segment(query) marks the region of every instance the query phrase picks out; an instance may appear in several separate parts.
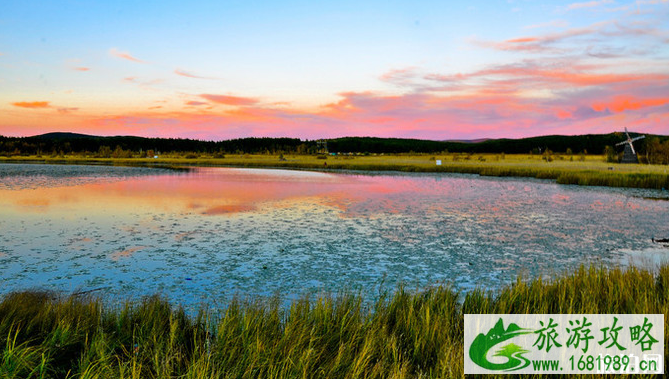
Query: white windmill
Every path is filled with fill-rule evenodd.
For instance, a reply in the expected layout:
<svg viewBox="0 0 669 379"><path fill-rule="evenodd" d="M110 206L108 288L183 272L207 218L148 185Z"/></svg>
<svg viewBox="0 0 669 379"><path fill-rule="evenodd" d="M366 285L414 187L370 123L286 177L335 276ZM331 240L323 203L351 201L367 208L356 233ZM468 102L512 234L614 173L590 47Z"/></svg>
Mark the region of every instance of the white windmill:
<svg viewBox="0 0 669 379"><path fill-rule="evenodd" d="M625 145L622 159L620 163L638 163L638 159L635 150L633 146L633 142L641 139L645 138L645 135L640 136L633 138L631 138L626 127L625 128L625 133L627 137L627 140L616 144L616 146Z"/></svg>

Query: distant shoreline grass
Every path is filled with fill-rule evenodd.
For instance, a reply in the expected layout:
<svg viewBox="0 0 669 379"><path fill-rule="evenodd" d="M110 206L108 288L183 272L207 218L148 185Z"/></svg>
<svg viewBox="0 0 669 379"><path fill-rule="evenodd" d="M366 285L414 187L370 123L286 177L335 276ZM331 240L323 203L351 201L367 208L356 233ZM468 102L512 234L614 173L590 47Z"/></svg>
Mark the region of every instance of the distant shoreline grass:
<svg viewBox="0 0 669 379"><path fill-rule="evenodd" d="M45 157L28 156L0 157L0 163L41 163L114 165L181 168L190 166L300 169L335 171L346 170L453 173L477 174L482 176L513 177L525 177L554 180L560 184L573 184L587 186L602 186L669 190L669 165L621 164L604 162L603 156L593 156L557 155L548 157L539 155L469 154L421 155L397 155L350 156L304 155L229 155L225 157L166 155L158 159L148 158L100 158L79 156ZM436 160L441 160L441 165L436 164Z"/></svg>
<svg viewBox="0 0 669 379"><path fill-rule="evenodd" d="M224 311L202 308L197 317L191 317L165 299L155 296L116 307L107 306L97 297L72 295L66 296L48 292L26 291L5 295L0 303L0 378L11 378L318 378L420 378L463 377L463 314L524 313L665 314L665 331L669 330L669 265L664 264L658 270L585 267L548 281L519 279L495 294L481 290L459 293L448 287L440 286L418 291L409 291L401 287L383 296L374 304L368 305L360 295L344 294L337 296L305 297L292 303L289 309L281 307L278 300L232 301ZM665 333L665 363L669 357L669 333Z"/></svg>

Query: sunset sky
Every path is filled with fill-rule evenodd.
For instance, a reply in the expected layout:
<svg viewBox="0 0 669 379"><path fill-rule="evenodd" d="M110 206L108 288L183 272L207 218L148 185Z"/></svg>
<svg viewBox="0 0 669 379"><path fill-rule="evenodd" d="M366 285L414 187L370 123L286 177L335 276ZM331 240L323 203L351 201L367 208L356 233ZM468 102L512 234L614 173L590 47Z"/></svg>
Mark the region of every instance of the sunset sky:
<svg viewBox="0 0 669 379"><path fill-rule="evenodd" d="M0 1L0 136L26 136L56 131L106 135L129 135L217 140L252 136L314 138L353 136L403 137L444 140L567 134L607 133L624 129L646 133L669 134L669 0L601 0L577 2L515 0L501 1L348 1L324 2L312 1L50 1Z"/></svg>

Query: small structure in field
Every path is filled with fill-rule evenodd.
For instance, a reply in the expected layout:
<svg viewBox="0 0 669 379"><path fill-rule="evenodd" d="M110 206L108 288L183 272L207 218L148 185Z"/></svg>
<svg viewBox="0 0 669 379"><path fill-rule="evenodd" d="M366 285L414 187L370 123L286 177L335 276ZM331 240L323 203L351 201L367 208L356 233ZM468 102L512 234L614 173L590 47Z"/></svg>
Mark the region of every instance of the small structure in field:
<svg viewBox="0 0 669 379"><path fill-rule="evenodd" d="M616 144L616 146L625 145L622 158L621 163L639 163L636 153L633 146L633 142L641 139L645 138L645 135L640 136L633 138L631 138L626 127L625 128L625 133L627 137L627 140Z"/></svg>

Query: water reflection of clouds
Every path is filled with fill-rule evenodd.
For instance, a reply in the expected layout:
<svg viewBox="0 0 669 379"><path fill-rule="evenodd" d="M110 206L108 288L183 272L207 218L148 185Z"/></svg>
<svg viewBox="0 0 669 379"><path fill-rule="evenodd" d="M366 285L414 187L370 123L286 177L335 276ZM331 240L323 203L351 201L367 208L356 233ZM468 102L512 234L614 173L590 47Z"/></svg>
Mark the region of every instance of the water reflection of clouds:
<svg viewBox="0 0 669 379"><path fill-rule="evenodd" d="M136 252L145 248L145 246L136 246L119 251L112 253L109 256L110 259L114 261L118 261L119 259L124 258L130 257Z"/></svg>
<svg viewBox="0 0 669 379"><path fill-rule="evenodd" d="M220 205L212 207L206 209L201 212L204 215L221 215L239 213L255 211L256 207L251 205L237 204L232 204L230 205Z"/></svg>
<svg viewBox="0 0 669 379"><path fill-rule="evenodd" d="M557 185L545 182L451 175L341 175L276 170L204 169L185 174L142 176L110 181L88 182L76 186L0 191L0 251L10 255L1 259L0 276L12 286L34 284L62 288L73 285L111 285L118 294L144 294L160 291L187 302L207 301L214 293L230 295L236 290L248 294L294 293L311 290L336 290L347 284L367 290L383 282L391 286L399 280L424 284L453 279L457 288L476 286L493 288L523 272L534 275L559 271L596 260L618 262L626 249L639 250L648 245L652 236L669 235L669 203L625 197L625 192ZM49 199L41 214L17 202Z"/></svg>
<svg viewBox="0 0 669 379"><path fill-rule="evenodd" d="M198 234L198 232L194 231L187 231L189 232L184 232L175 234L174 237L175 241L179 242L183 241L187 241L193 238L193 236Z"/></svg>
<svg viewBox="0 0 669 379"><path fill-rule="evenodd" d="M344 176L307 172L269 171L271 175L261 175L253 170L221 169L204 169L195 171L190 175L171 176L166 175L131 178L121 181L81 184L74 189L70 187L50 187L35 189L29 194L19 191L10 191L5 197L14 197L18 212L27 211L44 211L48 206L53 211L64 211L64 206L69 203L80 203L76 206L93 212L98 203L122 213L139 208L151 208L162 211L187 213L193 210L205 215L223 215L256 211L258 204L294 199L320 198L322 204L341 209L340 217L355 217L402 213L415 206L410 197L401 195L418 191L431 192L431 187L416 187L416 181L409 178L401 178L389 184L385 177ZM393 195L400 195L401 199L395 199Z"/></svg>
<svg viewBox="0 0 669 379"><path fill-rule="evenodd" d="M16 200L15 204L23 210L26 211L30 211L45 212L51 203L51 200L44 198L21 198Z"/></svg>

